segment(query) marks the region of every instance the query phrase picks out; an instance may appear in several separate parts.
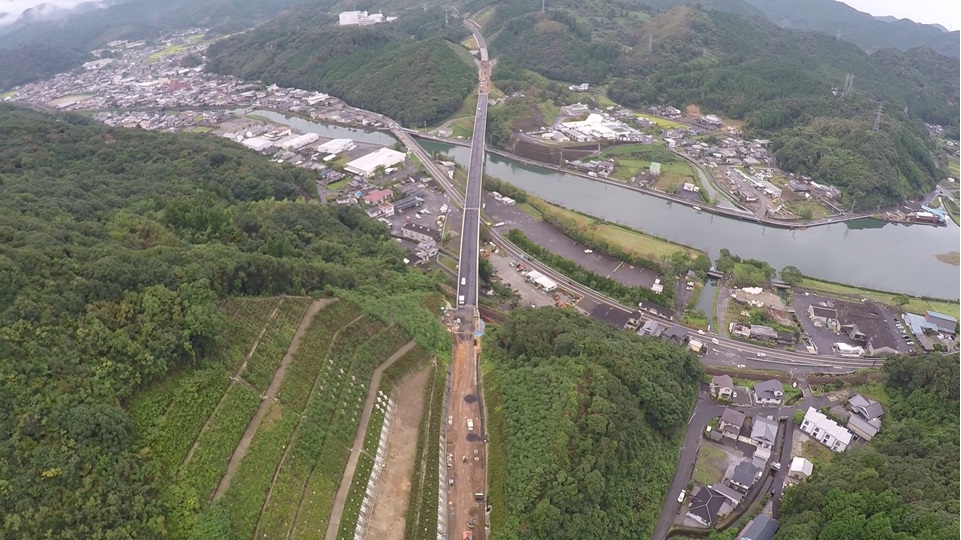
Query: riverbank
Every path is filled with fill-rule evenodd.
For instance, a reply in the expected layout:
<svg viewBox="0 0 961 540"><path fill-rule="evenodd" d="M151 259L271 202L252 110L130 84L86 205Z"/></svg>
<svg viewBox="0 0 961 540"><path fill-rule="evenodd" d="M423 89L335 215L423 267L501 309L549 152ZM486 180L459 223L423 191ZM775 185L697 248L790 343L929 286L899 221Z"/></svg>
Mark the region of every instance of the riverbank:
<svg viewBox="0 0 961 540"><path fill-rule="evenodd" d="M698 204L688 199L653 189L597 176L590 176L586 173L530 159L504 150L488 147L486 153L528 165L547 169L583 178L591 181L620 187L667 201L708 213L770 227L791 230L800 230L876 217L874 212L849 214L805 221L785 221L759 217L748 211L737 208L727 208L703 203ZM445 144L470 147L469 141L439 137L419 132L411 132L412 136Z"/></svg>

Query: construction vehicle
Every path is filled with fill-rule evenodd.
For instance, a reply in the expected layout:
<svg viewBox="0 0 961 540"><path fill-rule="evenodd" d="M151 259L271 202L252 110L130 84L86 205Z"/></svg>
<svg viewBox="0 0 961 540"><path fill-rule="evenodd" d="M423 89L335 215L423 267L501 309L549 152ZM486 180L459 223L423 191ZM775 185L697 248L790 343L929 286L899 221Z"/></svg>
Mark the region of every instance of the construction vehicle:
<svg viewBox="0 0 961 540"><path fill-rule="evenodd" d="M468 530L469 531L464 531L463 536L463 540L473 540L473 535L472 531Z"/></svg>

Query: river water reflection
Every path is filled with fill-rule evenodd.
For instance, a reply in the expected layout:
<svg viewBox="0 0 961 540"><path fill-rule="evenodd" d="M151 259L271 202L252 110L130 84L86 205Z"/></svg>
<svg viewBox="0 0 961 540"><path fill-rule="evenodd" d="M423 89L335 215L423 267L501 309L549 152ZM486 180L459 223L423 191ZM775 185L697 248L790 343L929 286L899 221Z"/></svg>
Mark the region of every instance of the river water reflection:
<svg viewBox="0 0 961 540"><path fill-rule="evenodd" d="M742 257L765 260L777 269L790 265L798 266L806 275L864 287L951 299L959 299L959 267L938 261L936 255L959 250L961 235L957 226L951 223L946 227L890 224L871 219L792 231L695 211L690 207L674 204L634 191L543 168L526 165L489 154L485 173L495 176L548 201L705 251L714 259L722 247ZM467 164L469 148L428 141L420 141L426 150L451 155L459 164Z"/></svg>
<svg viewBox="0 0 961 540"><path fill-rule="evenodd" d="M911 226L885 223L870 219L793 231L765 226L697 211L682 205L669 205L665 201L634 191L539 167L531 166L488 154L486 172L548 201L660 237L703 250L714 260L721 248L727 248L736 255L768 261L776 270L792 264L809 276L876 289L957 300L961 294L959 267L938 261L937 255L959 250L959 228L951 222L947 227ZM388 134L319 123L270 111L251 112L303 132L313 132L327 138L349 138L359 141L389 146L397 141ZM429 152L443 152L466 167L469 156L469 148L421 139L421 143Z"/></svg>

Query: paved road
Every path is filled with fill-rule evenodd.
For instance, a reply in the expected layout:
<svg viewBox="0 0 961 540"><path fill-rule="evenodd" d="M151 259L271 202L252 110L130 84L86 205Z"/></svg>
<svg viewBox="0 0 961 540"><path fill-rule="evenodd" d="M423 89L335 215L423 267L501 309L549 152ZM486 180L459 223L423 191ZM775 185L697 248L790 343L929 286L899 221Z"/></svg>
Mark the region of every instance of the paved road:
<svg viewBox="0 0 961 540"><path fill-rule="evenodd" d="M478 295L478 267L480 216L481 208L483 171L486 158L485 147L490 64L485 41L477 25L471 21L465 21L465 25L471 30L478 44L481 55L481 65L479 71L479 87L477 105L471 143L471 153L467 173L467 182L461 240L457 290L458 306L476 306Z"/></svg>
<svg viewBox="0 0 961 540"><path fill-rule="evenodd" d="M478 350L474 337L478 290L479 233L482 204L482 185L484 164L490 64L486 44L477 24L469 20L464 23L473 34L480 50L479 86L465 194L463 198L463 211L457 290L457 303L461 313L460 322L455 329L446 439L448 458L448 518L445 532L442 527L444 520L439 520L438 538L445 534L448 539L461 538L463 531L473 528L475 540L485 540L487 531L485 509L486 489L486 433L478 366ZM454 189L448 184L442 184L447 189ZM474 495L478 493L482 494L479 501Z"/></svg>

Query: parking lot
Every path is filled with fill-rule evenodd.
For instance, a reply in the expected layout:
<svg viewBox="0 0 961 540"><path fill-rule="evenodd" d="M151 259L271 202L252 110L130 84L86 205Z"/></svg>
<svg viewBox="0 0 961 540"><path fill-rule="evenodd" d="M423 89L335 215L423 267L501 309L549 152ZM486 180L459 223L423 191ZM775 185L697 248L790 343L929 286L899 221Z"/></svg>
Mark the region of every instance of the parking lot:
<svg viewBox="0 0 961 540"><path fill-rule="evenodd" d="M443 206L447 206L448 213L459 213L459 210L450 203L448 195L436 188L436 184L432 181L425 182L421 181L409 182L396 183L393 188L403 190L407 195L419 197L424 200L421 205L387 218L391 225L393 234L400 236L400 230L406 223L414 223L441 231L446 228L442 225L438 225L437 219L442 215L441 210ZM456 236L459 232L459 220L456 230L452 230L452 236ZM448 215L445 220L452 219Z"/></svg>
<svg viewBox="0 0 961 540"><path fill-rule="evenodd" d="M518 305L527 307L555 306L555 301L552 294L546 293L534 284L527 281L516 266L517 262L513 257L498 253L490 255L489 259L497 273L496 277L500 279L502 284L514 290L519 296Z"/></svg>
<svg viewBox="0 0 961 540"><path fill-rule="evenodd" d="M792 303L805 335L809 336L815 344L822 355L831 355L833 343L844 343L850 345L861 345L843 333L838 334L827 328L816 326L809 314L808 308L813 305L817 306L838 301L813 294L793 294ZM880 318L880 325L877 326L878 334L875 345L885 341L894 345L899 353L910 354L914 352L914 341L907 334L908 330L896 327L899 322L897 316L893 312L875 304L864 305L864 309L870 309L876 312ZM840 306L851 305L851 302L841 302Z"/></svg>

